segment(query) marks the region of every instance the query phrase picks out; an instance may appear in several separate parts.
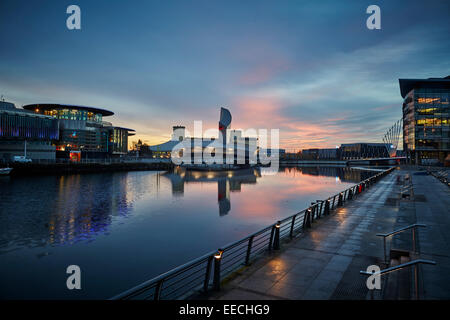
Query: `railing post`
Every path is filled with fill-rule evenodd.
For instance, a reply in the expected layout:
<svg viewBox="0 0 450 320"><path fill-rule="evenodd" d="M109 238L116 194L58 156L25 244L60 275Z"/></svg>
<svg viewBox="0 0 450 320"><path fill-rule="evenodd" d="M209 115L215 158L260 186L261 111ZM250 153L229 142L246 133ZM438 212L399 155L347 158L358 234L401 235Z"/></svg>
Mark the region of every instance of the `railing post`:
<svg viewBox="0 0 450 320"><path fill-rule="evenodd" d="M289 235L292 240L293 237L294 228L295 220L297 215L294 215L292 218L290 230L290 235Z"/></svg>
<svg viewBox="0 0 450 320"><path fill-rule="evenodd" d="M221 268L220 268L222 257L223 251L222 249L218 249L218 251L214 256L214 275L213 284L214 290L219 291L220 289L220 276Z"/></svg>
<svg viewBox="0 0 450 320"><path fill-rule="evenodd" d="M311 222L313 222L315 218L314 215L315 217L315 211L316 213L314 202L311 202L311 208L310 206L311 210Z"/></svg>
<svg viewBox="0 0 450 320"><path fill-rule="evenodd" d="M245 262L245 266L246 264L248 267L250 258L251 253L252 245L254 237L254 235L253 235L249 238L248 245L246 256Z"/></svg>
<svg viewBox="0 0 450 320"><path fill-rule="evenodd" d="M386 253L386 237L383 237L383 241L384 255L385 264L388 265L388 263Z"/></svg>
<svg viewBox="0 0 450 320"><path fill-rule="evenodd" d="M208 291L209 281L210 279L211 267L213 259L213 256L210 256L208 259L205 276L203 289L205 293Z"/></svg>
<svg viewBox="0 0 450 320"><path fill-rule="evenodd" d="M324 215L329 215L330 213L330 201L328 198L325 202L324 213Z"/></svg>
<svg viewBox="0 0 450 320"><path fill-rule="evenodd" d="M305 211L304 222L304 227L307 228L311 228L311 209L309 208Z"/></svg>
<svg viewBox="0 0 450 320"><path fill-rule="evenodd" d="M418 290L419 292L418 275L418 266L416 263L414 266L414 273L415 289L415 299L418 300L419 300L419 294Z"/></svg>
<svg viewBox="0 0 450 320"><path fill-rule="evenodd" d="M280 227L281 223L282 222L278 221L275 226L274 240L273 247L274 250L279 250L280 248Z"/></svg>
<svg viewBox="0 0 450 320"><path fill-rule="evenodd" d="M349 189L348 192L347 200L348 198L348 200L352 200L353 194L352 189Z"/></svg>
<svg viewBox="0 0 450 320"><path fill-rule="evenodd" d="M154 299L155 300L160 300L160 296L163 282L163 280L160 280L157 284L155 288Z"/></svg>
<svg viewBox="0 0 450 320"><path fill-rule="evenodd" d="M413 252L416 253L416 227L415 225L412 229L412 240Z"/></svg>
<svg viewBox="0 0 450 320"><path fill-rule="evenodd" d="M333 201L332 205L330 209L333 210L334 210L335 206L334 207L335 203L336 196L337 195L333 196Z"/></svg>
<svg viewBox="0 0 450 320"><path fill-rule="evenodd" d="M343 206L343 196L342 192L341 192L338 197L338 202L337 206L340 207L338 206Z"/></svg>

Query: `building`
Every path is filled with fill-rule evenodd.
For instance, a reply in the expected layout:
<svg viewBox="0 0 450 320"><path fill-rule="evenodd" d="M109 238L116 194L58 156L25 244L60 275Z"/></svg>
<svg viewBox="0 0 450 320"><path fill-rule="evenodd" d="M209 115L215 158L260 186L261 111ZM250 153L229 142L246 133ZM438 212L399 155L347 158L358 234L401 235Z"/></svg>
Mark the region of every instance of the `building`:
<svg viewBox="0 0 450 320"><path fill-rule="evenodd" d="M109 122L103 121L103 118L115 114L111 111L98 108L74 105L58 104L31 104L23 106L24 109L32 112L37 115L42 115L52 119L56 119L59 126L59 138L53 141L56 148L56 158L69 158L73 161L77 161L81 159L99 159L111 157L116 157L127 154L128 150L128 136L133 135L135 130L114 126Z"/></svg>
<svg viewBox="0 0 450 320"><path fill-rule="evenodd" d="M59 139L59 124L57 120L50 116L38 114L27 110L16 108L14 104L8 102L0 101L0 161L5 162L13 161L15 156L24 156L28 159L37 160L43 159L48 160L55 160L55 147L51 143Z"/></svg>
<svg viewBox="0 0 450 320"><path fill-rule="evenodd" d="M444 159L449 155L450 149L450 128L449 123L450 108L449 104L450 94L450 76L443 78L413 79L399 79L400 91L401 95L404 99L402 108L403 114L403 148L409 162L416 164L433 164L444 163Z"/></svg>
<svg viewBox="0 0 450 320"><path fill-rule="evenodd" d="M389 153L385 143L352 143L350 144L341 144L340 149L340 159L345 160L359 159L382 158L390 158Z"/></svg>
<svg viewBox="0 0 450 320"><path fill-rule="evenodd" d="M312 149L303 149L301 153L301 158L304 160L334 160L338 159L339 153L339 149L337 148L325 148L320 149L318 148L314 148Z"/></svg>
<svg viewBox="0 0 450 320"><path fill-rule="evenodd" d="M222 135L222 141L216 138L192 137L186 137L186 131L184 126L173 126L173 131L171 140L158 145L150 146L154 158L171 158L171 154L176 146L180 156L185 152L191 152L190 163L194 163L195 159L198 159L199 163L205 163L204 155L209 154L214 157L217 149L222 149L225 163L226 156L234 158L234 164L251 163L253 158L256 164L258 148L257 143L257 138L245 137L242 136L242 130L230 130L231 118L231 113L226 109L221 107L219 126L219 131Z"/></svg>

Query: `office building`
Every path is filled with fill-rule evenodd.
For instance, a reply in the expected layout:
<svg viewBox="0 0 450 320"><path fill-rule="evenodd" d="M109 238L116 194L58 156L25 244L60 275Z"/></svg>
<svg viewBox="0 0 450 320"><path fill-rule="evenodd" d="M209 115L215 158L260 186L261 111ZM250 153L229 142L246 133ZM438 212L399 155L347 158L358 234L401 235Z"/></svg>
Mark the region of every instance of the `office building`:
<svg viewBox="0 0 450 320"><path fill-rule="evenodd" d="M408 161L415 164L442 164L450 151L450 128L449 123L450 108L449 104L450 94L450 76L443 78L413 79L399 79L400 91L401 95L404 99L402 108L403 114L403 149Z"/></svg>

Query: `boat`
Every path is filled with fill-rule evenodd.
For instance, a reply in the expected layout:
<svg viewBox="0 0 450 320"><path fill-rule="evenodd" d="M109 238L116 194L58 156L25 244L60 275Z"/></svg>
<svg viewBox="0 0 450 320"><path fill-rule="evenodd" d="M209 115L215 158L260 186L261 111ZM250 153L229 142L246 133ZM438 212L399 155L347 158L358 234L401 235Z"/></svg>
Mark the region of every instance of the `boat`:
<svg viewBox="0 0 450 320"><path fill-rule="evenodd" d="M14 168L10 168L6 167L8 168L0 168L0 176L9 175L10 173L13 169Z"/></svg>

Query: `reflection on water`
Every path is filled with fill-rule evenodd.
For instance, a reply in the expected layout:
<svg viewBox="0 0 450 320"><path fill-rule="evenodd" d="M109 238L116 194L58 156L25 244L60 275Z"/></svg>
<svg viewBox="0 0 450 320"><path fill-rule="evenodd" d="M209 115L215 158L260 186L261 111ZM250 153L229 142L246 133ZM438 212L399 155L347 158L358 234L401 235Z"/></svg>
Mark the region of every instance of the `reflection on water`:
<svg viewBox="0 0 450 320"><path fill-rule="evenodd" d="M225 215L229 212L231 207L230 202L230 192L241 192L241 184L256 184L257 180L257 177L261 177L260 169L247 169L232 171L209 172L203 171L192 171L181 168L177 168L171 173L167 173L163 175L163 177L169 179L172 186L172 194L175 196L184 194L184 188L185 184L194 183L218 183L217 196L219 207L219 215L221 216Z"/></svg>
<svg viewBox="0 0 450 320"><path fill-rule="evenodd" d="M274 222L304 208L313 200L324 198L374 174L368 171L331 167L303 167L299 168L281 168L277 174L269 174L262 168L228 172L200 172L176 170L172 172L127 172L41 177L8 177L0 179L0 283L5 284L0 290L0 296L19 298L40 296L58 298L73 298L73 294L57 284L65 280L65 272L58 273L64 266L76 262L89 271L91 289L78 294L84 298L106 298L149 278L227 243L237 240ZM27 281L45 283L46 291L26 287ZM28 275L18 274L18 266L26 265L35 272ZM117 276L116 271L128 275L109 282L111 278ZM24 288L14 283L7 284L18 277ZM108 267L100 268L103 263Z"/></svg>
<svg viewBox="0 0 450 320"><path fill-rule="evenodd" d="M108 227L116 217L125 217L133 211L133 204L146 194L157 198L170 188L173 197L183 197L187 186L204 185L217 186L217 200L219 217L229 213L231 209L231 193L241 192L243 185L254 185L265 174L263 169L248 169L236 171L212 172L188 171L181 169L176 169L172 172L155 173L143 178L124 173L91 175L74 175L54 177L38 177L23 179L0 180L1 191L0 224L0 253L25 246L33 247L37 246L71 244L81 241L93 239L96 235L108 232ZM356 183L371 176L373 172L337 167L293 167L289 168L280 168L279 172L295 178L307 175L312 176L334 177L336 181ZM302 179L303 189L304 192L310 183ZM284 185L284 192L295 187L295 183L288 186ZM311 192L316 188L311 183Z"/></svg>
<svg viewBox="0 0 450 320"><path fill-rule="evenodd" d="M243 184L256 184L258 179L264 174L264 168L248 169L233 171L210 172L192 171L186 170L182 168L176 168L173 172L164 174L163 177L170 180L172 187L172 194L175 196L184 194L184 188L185 184L194 183L218 183L217 196L219 207L219 216L225 215L230 211L231 205L230 192L240 192ZM280 168L279 173L285 172L292 173L295 178L295 173L316 176L335 177L337 181L350 182L358 182L364 180L374 174L372 172L363 170L356 170L346 167L321 167L298 167Z"/></svg>

